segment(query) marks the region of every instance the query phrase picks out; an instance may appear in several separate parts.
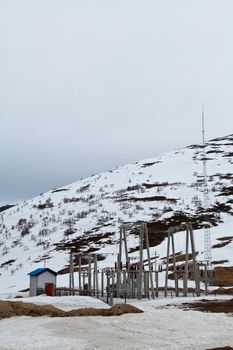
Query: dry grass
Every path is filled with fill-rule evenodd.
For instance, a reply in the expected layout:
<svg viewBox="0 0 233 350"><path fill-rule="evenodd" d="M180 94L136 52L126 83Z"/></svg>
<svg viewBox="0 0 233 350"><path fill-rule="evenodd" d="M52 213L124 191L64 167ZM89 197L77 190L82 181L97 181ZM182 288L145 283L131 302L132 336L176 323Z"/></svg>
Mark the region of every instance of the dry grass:
<svg viewBox="0 0 233 350"><path fill-rule="evenodd" d="M89 308L75 309L67 312L59 309L51 305L38 305L31 303L18 302L6 301L0 301L0 319L7 318L15 316L29 316L36 317L40 316L61 317L87 316L119 316L123 314L130 313L142 313L143 311L131 305L125 304L117 304L108 309L96 308Z"/></svg>

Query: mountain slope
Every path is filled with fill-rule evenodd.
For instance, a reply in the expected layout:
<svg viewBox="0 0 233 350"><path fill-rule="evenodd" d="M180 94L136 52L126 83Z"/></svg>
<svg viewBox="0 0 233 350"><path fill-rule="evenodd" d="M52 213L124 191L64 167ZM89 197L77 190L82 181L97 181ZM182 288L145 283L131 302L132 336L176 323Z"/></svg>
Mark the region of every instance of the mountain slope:
<svg viewBox="0 0 233 350"><path fill-rule="evenodd" d="M185 221L191 222L195 229L195 240L199 254L198 258L203 260L203 240L202 223L207 220L203 212L202 173L202 145L193 145L186 148L164 154L154 158L119 167L107 172L87 178L61 188L55 189L0 213L0 283L2 290L12 286L12 290L28 287L27 272L42 265L45 258L48 266L59 271L67 265L70 250L77 252L89 253L93 252L97 253L102 266L111 266L116 258L114 254L118 248L119 226L123 223L148 222L150 243L153 253L156 248L161 258L165 255L166 235L167 228ZM233 225L233 135L223 137L209 141L206 147L210 204L208 211L208 220L212 225L211 233L213 245L224 243L221 247L213 248L213 257L215 261L225 260L225 266L233 265L232 245ZM132 231L129 235L129 248L133 251L138 247L138 238L136 232ZM181 252L184 248L182 242L183 233L178 233L177 238ZM137 253L132 253L131 258L137 259ZM217 240L226 236L224 240Z"/></svg>

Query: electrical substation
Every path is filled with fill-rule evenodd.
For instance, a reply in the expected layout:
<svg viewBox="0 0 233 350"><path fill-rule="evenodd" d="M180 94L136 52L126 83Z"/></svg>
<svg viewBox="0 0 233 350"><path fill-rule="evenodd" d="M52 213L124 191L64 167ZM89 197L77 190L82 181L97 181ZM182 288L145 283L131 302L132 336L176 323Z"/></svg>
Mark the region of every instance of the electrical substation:
<svg viewBox="0 0 233 350"><path fill-rule="evenodd" d="M128 299L157 298L161 297L196 296L203 294L208 295L208 286L211 280L212 272L209 268L209 264L204 261L199 262L196 258L197 254L195 249L194 232L191 224L187 223L174 227L168 229L167 233L166 256L160 257L155 254L151 256L151 248L149 242L147 223L120 225L119 236L118 253L108 253L116 263L106 268L98 268L98 254L92 254L84 255L77 253L71 252L69 260L69 288L57 288L56 295L87 295L102 299L111 305L114 298L127 300ZM139 250L135 252L133 258L129 252L128 245L129 232L132 230L138 234L139 242ZM182 248L182 260L180 254L177 253L175 241L176 232L185 231L185 244ZM74 268L74 258L79 263ZM202 282L203 288L200 287Z"/></svg>

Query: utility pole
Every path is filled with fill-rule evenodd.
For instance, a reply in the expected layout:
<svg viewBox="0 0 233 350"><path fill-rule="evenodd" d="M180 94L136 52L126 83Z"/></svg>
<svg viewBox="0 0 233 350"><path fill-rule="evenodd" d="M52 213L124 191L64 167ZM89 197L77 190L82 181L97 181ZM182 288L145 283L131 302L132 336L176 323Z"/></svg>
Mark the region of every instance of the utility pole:
<svg viewBox="0 0 233 350"><path fill-rule="evenodd" d="M155 278L156 290L156 294L155 294L158 299L159 293L159 282L158 278L159 268L157 261L157 253L155 250Z"/></svg>
<svg viewBox="0 0 233 350"><path fill-rule="evenodd" d="M190 240L192 253L193 269L195 284L196 288L196 295L199 296L200 296L200 281L199 270L198 265L196 261L196 254L194 238L192 225L190 224L188 224L189 231L190 235Z"/></svg>
<svg viewBox="0 0 233 350"><path fill-rule="evenodd" d="M153 300L155 296L154 291L153 277L152 272L152 267L150 255L149 242L148 231L147 224L144 224L144 232L146 245L147 253L148 264L149 270L149 274L151 289L151 293Z"/></svg>
<svg viewBox="0 0 233 350"><path fill-rule="evenodd" d="M94 258L94 267L93 278L93 282L94 296L97 296L98 298L99 294L98 278L97 260L97 256L95 253Z"/></svg>
<svg viewBox="0 0 233 350"><path fill-rule="evenodd" d="M82 286L81 274L82 272L82 258L81 253L78 258L79 266L79 295L81 294Z"/></svg>
<svg viewBox="0 0 233 350"><path fill-rule="evenodd" d="M92 296L92 277L91 272L92 256L90 255L88 255L88 288L89 296Z"/></svg>
<svg viewBox="0 0 233 350"><path fill-rule="evenodd" d="M74 273L73 258L73 254L74 253L70 252L70 257L69 272L69 284L70 294L74 293L73 292L72 290L74 289Z"/></svg>
<svg viewBox="0 0 233 350"><path fill-rule="evenodd" d="M140 249L139 251L140 255L139 264L138 281L138 299L140 300L142 297L142 283L143 265L143 245L144 231L142 226L139 227L140 243Z"/></svg>

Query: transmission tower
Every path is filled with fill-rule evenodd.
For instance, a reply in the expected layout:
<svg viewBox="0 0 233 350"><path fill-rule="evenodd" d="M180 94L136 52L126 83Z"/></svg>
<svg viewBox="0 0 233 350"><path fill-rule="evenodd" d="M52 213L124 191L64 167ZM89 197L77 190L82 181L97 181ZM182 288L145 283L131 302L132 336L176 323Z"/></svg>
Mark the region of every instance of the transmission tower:
<svg viewBox="0 0 233 350"><path fill-rule="evenodd" d="M210 225L208 222L207 211L210 203L209 199L209 195L207 179L207 165L206 152L205 131L205 122L204 109L202 105L202 131L203 151L203 200L203 204L205 216L204 229L204 261L205 259L207 265L210 265L211 259L212 261L211 244L210 229Z"/></svg>

